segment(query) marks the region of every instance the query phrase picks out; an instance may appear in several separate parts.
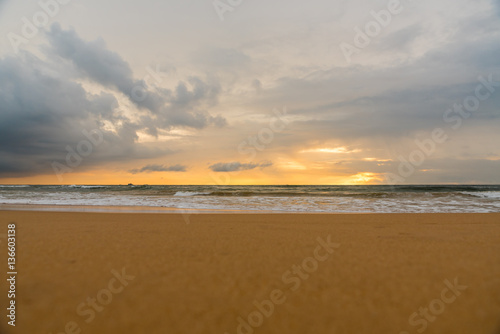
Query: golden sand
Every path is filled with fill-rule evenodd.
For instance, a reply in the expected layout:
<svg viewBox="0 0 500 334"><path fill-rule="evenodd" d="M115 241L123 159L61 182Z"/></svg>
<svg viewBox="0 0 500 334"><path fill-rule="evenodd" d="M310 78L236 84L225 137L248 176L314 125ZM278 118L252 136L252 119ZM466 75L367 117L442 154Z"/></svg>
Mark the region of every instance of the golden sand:
<svg viewBox="0 0 500 334"><path fill-rule="evenodd" d="M1 333L101 333L105 334L124 333L285 333L289 334L324 333L473 333L500 334L500 214L224 214L88 213L0 211L0 233L3 252L1 268L7 273L6 243L7 223L16 222L16 328L7 325L7 293L9 289L4 279L1 286L3 316L0 328Z"/></svg>

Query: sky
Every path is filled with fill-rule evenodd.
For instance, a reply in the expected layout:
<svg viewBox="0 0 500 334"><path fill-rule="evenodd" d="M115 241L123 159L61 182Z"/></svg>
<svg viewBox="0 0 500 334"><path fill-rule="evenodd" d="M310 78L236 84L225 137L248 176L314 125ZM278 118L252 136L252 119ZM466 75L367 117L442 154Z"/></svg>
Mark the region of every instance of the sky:
<svg viewBox="0 0 500 334"><path fill-rule="evenodd" d="M178 0L156 1L0 0L0 184L399 184L500 184L500 0L382 1L348 0L273 0Z"/></svg>

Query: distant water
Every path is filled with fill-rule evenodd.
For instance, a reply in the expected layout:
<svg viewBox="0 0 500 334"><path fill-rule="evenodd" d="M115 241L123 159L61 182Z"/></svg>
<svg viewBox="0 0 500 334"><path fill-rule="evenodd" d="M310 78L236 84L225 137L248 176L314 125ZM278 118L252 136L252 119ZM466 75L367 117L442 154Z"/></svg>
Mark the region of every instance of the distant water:
<svg viewBox="0 0 500 334"><path fill-rule="evenodd" d="M414 213L431 212L500 212L500 185L431 186L427 185L409 186L150 186L146 185L136 186L16 186L0 185L0 204L76 205L99 206L139 206L190 209L257 210L283 212L344 212L399 213L410 212Z"/></svg>

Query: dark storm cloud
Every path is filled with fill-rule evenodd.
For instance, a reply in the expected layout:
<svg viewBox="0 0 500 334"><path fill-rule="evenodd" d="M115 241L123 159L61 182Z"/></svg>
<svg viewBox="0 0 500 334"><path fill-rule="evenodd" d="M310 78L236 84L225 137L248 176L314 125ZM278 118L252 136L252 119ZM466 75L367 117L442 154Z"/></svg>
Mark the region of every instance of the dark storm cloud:
<svg viewBox="0 0 500 334"><path fill-rule="evenodd" d="M202 110L201 105L212 106L216 104L217 98L220 91L219 83L214 80L206 82L197 77L192 76L187 79L187 83L182 82L178 83L176 89L172 92L167 104L163 108L160 114L156 117L156 121L163 127L170 127L171 125L191 127L197 129L201 129L209 125L214 125L218 127L222 127L226 125L226 120L219 115L214 117ZM187 84L189 84L190 90Z"/></svg>
<svg viewBox="0 0 500 334"><path fill-rule="evenodd" d="M71 60L80 71L92 80L97 82L105 86L116 88L131 99L135 103L140 107L148 109L153 112L158 112L160 108L165 102L163 97L155 93L145 91L146 83L143 81L133 79L133 73L128 63L123 60L117 53L107 50L104 40L100 39L90 42L86 42L79 37L74 30L62 30L58 24L53 24L47 35L54 53L66 59Z"/></svg>
<svg viewBox="0 0 500 334"><path fill-rule="evenodd" d="M154 135L160 130L168 130L174 127L186 127L201 129L211 125L222 128L227 123L223 117L210 115L203 107L216 105L220 87L215 79L203 80L195 76L190 77L184 82L179 82L173 91L165 89L145 89L146 99L139 101L132 94L135 87L147 87L145 82L134 79L130 66L117 53L107 50L104 41L84 42L73 30L65 31L54 24L48 34L50 45L45 61L28 52L21 52L18 57L5 57L0 60L0 151L1 155L0 176L4 177L33 175L53 172L53 161L66 166L65 160L70 150L76 150L79 143L87 139L81 131L99 131L103 139L102 143L92 149L92 153L78 164L78 168L98 167L112 161L159 157L173 152L170 148L138 145L138 132L142 131ZM122 92L143 111L134 121L126 117L113 93L90 94L76 80L82 76L102 86ZM109 124L115 129L109 131ZM178 169L184 166L172 166Z"/></svg>
<svg viewBox="0 0 500 334"><path fill-rule="evenodd" d="M148 149L136 143L138 126L130 122L120 114L117 101L112 95L104 93L97 95L88 94L81 85L66 77L64 73L57 72L57 68L28 53L24 53L17 57L7 57L0 60L0 175L4 177L33 175L53 172L52 163L56 161L64 164L69 149L76 150L79 143L87 139L82 131L99 131L102 135L102 142L91 150L94 152L83 160L80 167L97 166L106 162L140 158L150 158L171 153L168 149ZM116 125L116 132L105 130L102 125L107 121Z"/></svg>
<svg viewBox="0 0 500 334"><path fill-rule="evenodd" d="M176 126L183 126L198 129L204 128L210 125L221 127L227 123L222 116L211 116L204 108L215 105L220 91L220 85L215 79L209 78L205 81L195 76L189 77L186 82L179 82L174 90L154 88L145 81L154 82L153 74L148 75L148 80L136 80L128 63L118 54L107 49L103 39L87 42L80 38L74 30L64 30L57 24L53 24L47 35L49 40L52 52L69 61L86 77L104 86L116 89L125 95L140 108L151 113L141 116L149 134L156 136L159 129L169 129Z"/></svg>
<svg viewBox="0 0 500 334"><path fill-rule="evenodd" d="M156 164L151 164L143 167L139 169L133 169L129 171L130 173L135 174L141 173L162 172L184 172L187 170L186 166L178 164L177 165L167 166Z"/></svg>
<svg viewBox="0 0 500 334"><path fill-rule="evenodd" d="M238 171L251 170L260 167L260 168L264 168L272 166L272 162L254 163L245 163L235 162L231 162L229 163L217 163L210 166L209 167L212 171L217 172L233 172Z"/></svg>

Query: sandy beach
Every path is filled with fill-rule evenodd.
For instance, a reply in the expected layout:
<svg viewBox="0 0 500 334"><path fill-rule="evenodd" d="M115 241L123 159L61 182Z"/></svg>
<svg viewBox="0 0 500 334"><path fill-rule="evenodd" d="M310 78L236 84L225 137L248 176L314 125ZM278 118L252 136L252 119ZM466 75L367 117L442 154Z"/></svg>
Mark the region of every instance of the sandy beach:
<svg viewBox="0 0 500 334"><path fill-rule="evenodd" d="M7 225L14 222L16 227L16 327L7 326L8 317L2 315L1 333L107 333L301 333L453 333L500 334L500 214L191 214L0 211L2 255L2 268L7 272ZM8 285L2 280L2 309L6 315Z"/></svg>

